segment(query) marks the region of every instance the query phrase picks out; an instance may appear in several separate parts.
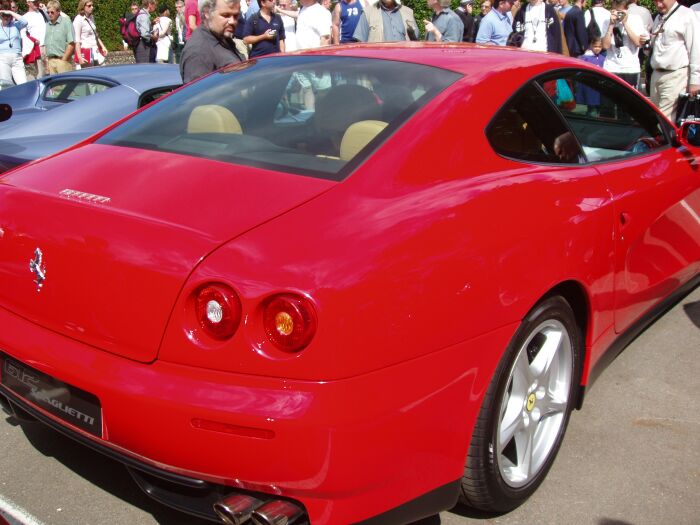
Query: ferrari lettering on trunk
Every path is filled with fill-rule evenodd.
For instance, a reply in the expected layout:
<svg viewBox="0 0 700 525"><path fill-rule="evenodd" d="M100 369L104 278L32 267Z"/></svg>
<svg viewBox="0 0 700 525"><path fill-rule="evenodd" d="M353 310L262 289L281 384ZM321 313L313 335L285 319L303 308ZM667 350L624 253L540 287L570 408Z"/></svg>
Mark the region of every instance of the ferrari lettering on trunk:
<svg viewBox="0 0 700 525"><path fill-rule="evenodd" d="M73 199L90 202L102 204L106 204L110 202L111 198L79 191L70 189L64 189L59 192L61 196Z"/></svg>

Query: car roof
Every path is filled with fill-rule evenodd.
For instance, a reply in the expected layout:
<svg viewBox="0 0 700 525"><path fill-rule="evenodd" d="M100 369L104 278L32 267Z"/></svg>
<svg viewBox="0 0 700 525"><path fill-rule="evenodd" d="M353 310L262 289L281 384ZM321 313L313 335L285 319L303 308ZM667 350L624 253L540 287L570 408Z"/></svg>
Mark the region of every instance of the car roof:
<svg viewBox="0 0 700 525"><path fill-rule="evenodd" d="M93 78L109 80L120 84L129 86L140 92L159 86L182 83L178 65L170 64L150 64L129 64L105 66L76 70L57 74L40 79L44 83L47 79L74 78Z"/></svg>
<svg viewBox="0 0 700 525"><path fill-rule="evenodd" d="M555 67L575 67L589 69L594 68L584 61L567 57L559 54L524 50L512 47L482 45L466 43L455 43L443 44L420 42L398 42L394 43L368 44L361 43L319 48L295 52L285 55L296 54L336 56L342 56L402 61L451 70L466 75L499 71L508 69L540 67L545 70Z"/></svg>

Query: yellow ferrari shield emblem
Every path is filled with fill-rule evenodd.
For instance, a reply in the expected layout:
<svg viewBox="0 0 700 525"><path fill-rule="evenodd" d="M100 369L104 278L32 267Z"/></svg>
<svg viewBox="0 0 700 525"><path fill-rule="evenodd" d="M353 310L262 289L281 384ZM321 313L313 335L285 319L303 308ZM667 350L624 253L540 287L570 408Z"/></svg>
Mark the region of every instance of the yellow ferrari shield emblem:
<svg viewBox="0 0 700 525"><path fill-rule="evenodd" d="M527 400L526 407L528 411L532 411L533 407L534 409L536 397L534 393L532 393L528 396Z"/></svg>

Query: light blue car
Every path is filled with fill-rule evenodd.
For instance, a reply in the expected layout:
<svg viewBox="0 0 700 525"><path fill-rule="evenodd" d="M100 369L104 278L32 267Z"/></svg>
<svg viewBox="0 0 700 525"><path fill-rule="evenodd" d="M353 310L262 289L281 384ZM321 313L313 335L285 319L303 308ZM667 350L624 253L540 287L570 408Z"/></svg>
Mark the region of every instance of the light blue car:
<svg viewBox="0 0 700 525"><path fill-rule="evenodd" d="M88 137L134 111L182 85L182 79L177 65L163 64L139 64L135 65L119 65L85 69L49 76L0 91L0 172L64 149Z"/></svg>

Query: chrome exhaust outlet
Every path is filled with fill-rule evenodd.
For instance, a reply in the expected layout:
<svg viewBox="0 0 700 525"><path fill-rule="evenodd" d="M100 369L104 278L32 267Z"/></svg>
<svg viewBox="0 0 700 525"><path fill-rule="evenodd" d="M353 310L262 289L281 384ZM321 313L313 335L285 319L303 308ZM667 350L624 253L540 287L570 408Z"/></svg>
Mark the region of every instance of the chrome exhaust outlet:
<svg viewBox="0 0 700 525"><path fill-rule="evenodd" d="M303 509L299 506L291 502L284 500L272 500L255 510L252 515L254 525L287 525L291 524L304 513Z"/></svg>
<svg viewBox="0 0 700 525"><path fill-rule="evenodd" d="M213 504L213 509L220 518L228 525L242 525L250 519L254 510L262 505L263 501L251 496L242 494L233 494Z"/></svg>

